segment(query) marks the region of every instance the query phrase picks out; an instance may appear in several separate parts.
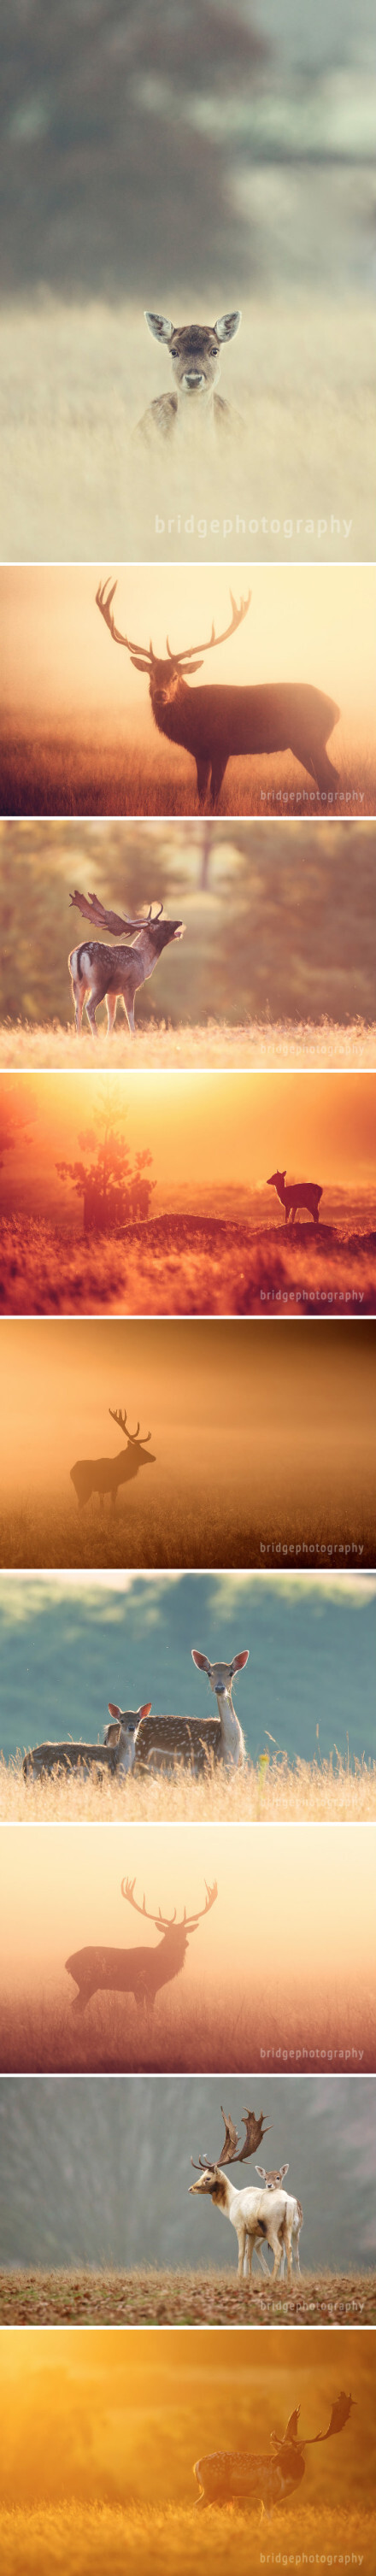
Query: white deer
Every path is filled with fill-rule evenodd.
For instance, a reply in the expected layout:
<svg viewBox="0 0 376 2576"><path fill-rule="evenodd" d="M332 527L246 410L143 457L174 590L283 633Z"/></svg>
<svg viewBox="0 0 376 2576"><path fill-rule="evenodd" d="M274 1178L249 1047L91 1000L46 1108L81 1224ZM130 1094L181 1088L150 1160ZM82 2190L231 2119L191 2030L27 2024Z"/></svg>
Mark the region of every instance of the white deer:
<svg viewBox="0 0 376 2576"><path fill-rule="evenodd" d="M289 2164L285 2163L278 2169L268 2171L256 2164L256 2170L262 2181L266 2192L271 2192L283 2184L284 2179L289 2169ZM301 2202L296 2197L295 2202L296 2215L292 2231L291 2248L297 2271L300 2274L299 2244L299 2237L303 2222L303 2211ZM285 2246L282 2250L281 2273L282 2278L285 2268Z"/></svg>
<svg viewBox="0 0 376 2576"><path fill-rule="evenodd" d="M251 2276L253 2250L259 2237L270 2246L274 2257L274 2267L269 2279L273 2284L281 2270L282 2254L286 2249L288 2281L292 2278L292 2236L296 2226L297 2202L282 2189L257 2191L253 2186L239 2192L230 2181L228 2174L215 2165L202 2171L196 2183L189 2187L190 2193L202 2196L210 2195L214 2205L235 2229L238 2240L238 2278Z"/></svg>

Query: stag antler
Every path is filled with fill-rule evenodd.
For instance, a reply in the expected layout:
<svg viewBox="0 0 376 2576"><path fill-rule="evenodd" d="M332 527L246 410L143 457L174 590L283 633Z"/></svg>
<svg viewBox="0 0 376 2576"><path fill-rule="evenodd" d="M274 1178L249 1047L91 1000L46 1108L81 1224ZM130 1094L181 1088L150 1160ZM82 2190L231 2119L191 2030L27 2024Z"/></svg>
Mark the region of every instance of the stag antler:
<svg viewBox="0 0 376 2576"><path fill-rule="evenodd" d="M105 621L114 640L125 647L132 653L140 653L146 661L150 661L154 658L151 644L149 649L134 642L122 634L116 627L112 613L112 603L117 585L116 579L109 590L107 587L109 576L98 588L96 595L96 603Z"/></svg>
<svg viewBox="0 0 376 2576"><path fill-rule="evenodd" d="M123 1416L120 1410L109 1409L110 1415L123 1432L127 1439L131 1444L138 1443L140 1431L140 1424L138 1421L135 1434L131 1433L128 1428L126 1408ZM140 1435L140 1441L139 1445L147 1445L151 1438L151 1430L147 1435Z"/></svg>
<svg viewBox="0 0 376 2576"><path fill-rule="evenodd" d="M340 2432L349 2418L352 2409L356 2404L351 2395L342 2391L333 2403L329 2425L325 2433L319 2433L314 2437L308 2437L304 2447L314 2443L325 2441Z"/></svg>
<svg viewBox="0 0 376 2576"><path fill-rule="evenodd" d="M246 2126L246 2135L241 2147L238 2161L244 2160L255 2153L264 2135L272 2125L264 2123L264 2115L262 2111L258 2117L251 2110L246 2110L242 2116L242 2121Z"/></svg>
<svg viewBox="0 0 376 2576"><path fill-rule="evenodd" d="M70 891L69 899L72 906L78 908L82 915L88 918L93 925L112 933L125 932L131 936L149 925L152 914L152 904L146 914L134 918L123 917L112 911L105 909L96 894L89 894L86 898L78 890ZM154 920L159 920L163 909L163 903L154 914Z"/></svg>
<svg viewBox="0 0 376 2576"><path fill-rule="evenodd" d="M161 1923L163 1929L163 1920L161 1914L160 1907L157 1915L154 1911L150 1912L146 1909L145 1896L144 1893L142 1906L138 1904L134 1894L135 1882L135 1878L132 1883L128 1878L121 1882L121 1891L123 1896L142 1917L152 1921L156 1924ZM176 1908L175 1913L171 1919L172 1923L176 1918Z"/></svg>
<svg viewBox="0 0 376 2576"><path fill-rule="evenodd" d="M227 639L237 630L247 614L251 598L251 590L246 599L242 598L238 609L230 588L230 595L232 610L232 616L229 626L220 635L216 636L213 622L210 637L204 642L185 649L179 653L173 654L167 637L166 642L168 655L176 663L189 660L197 652L204 652Z"/></svg>
<svg viewBox="0 0 376 2576"><path fill-rule="evenodd" d="M239 2148L239 2136L230 2114L226 2115L221 2105L221 2113L225 2126L225 2138L219 2156L213 2160L208 2157L199 2158L198 2167L191 2156L191 2162L195 2170L203 2169L214 2170L226 2166L233 2161L241 2161L254 2154L264 2133L263 2122L264 2116L261 2111L258 2120L252 2111L247 2111L241 2118L247 2122L246 2137Z"/></svg>
<svg viewBox="0 0 376 2576"><path fill-rule="evenodd" d="M146 1907L144 1894L142 1906L138 1904L134 1896L135 1880L124 1879L121 1883L121 1892L124 1897L138 1913L151 1920L162 1929L168 1929L176 1920L176 1907L171 1918L162 1917L160 1906L157 1913L149 1913ZM208 1913L215 1901L218 1893L217 1882L209 1889L205 1881L207 1892L206 1904L199 1913L191 1918L187 1918L185 1909L182 1921L188 1930Z"/></svg>

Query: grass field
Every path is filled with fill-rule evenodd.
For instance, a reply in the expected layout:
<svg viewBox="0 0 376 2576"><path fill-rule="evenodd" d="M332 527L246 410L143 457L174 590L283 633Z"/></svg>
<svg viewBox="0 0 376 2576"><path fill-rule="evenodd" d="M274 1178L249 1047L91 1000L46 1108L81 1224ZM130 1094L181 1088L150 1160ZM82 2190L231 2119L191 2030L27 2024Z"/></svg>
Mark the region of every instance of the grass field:
<svg viewBox="0 0 376 2576"><path fill-rule="evenodd" d="M130 1994L120 1999L113 1992L97 1996L79 2016L73 2008L71 1977L66 1978L66 2001L48 1991L7 1997L4 1989L0 2012L0 2071L4 2074L117 2074L216 2073L220 2067L233 2074L265 2071L265 2056L271 2051L268 2071L273 2072L274 2050L280 2050L280 2064L286 2058L291 2072L327 2072L376 2073L376 2006L374 1993L359 1979L343 1993L334 1988L329 1966L326 1992L316 1985L299 1987L298 1981L287 2002L281 1974L261 1989L261 1967L252 1997L249 1991L249 1973L245 1967L245 1987L239 1998L213 2002L205 1997L204 1979L199 1999L184 2003L181 1994L164 1989L152 2013L141 2014Z"/></svg>
<svg viewBox="0 0 376 2576"><path fill-rule="evenodd" d="M84 1782L75 1771L70 1777L55 1772L50 1779L24 1783L21 1754L6 1762L0 1754L0 1822L12 1823L119 1822L123 1817L136 1823L250 1823L362 1823L376 1821L376 1763L357 1759L345 1763L335 1749L329 1760L310 1762L299 1759L292 1765L286 1755L268 1757L264 1752L257 1765L247 1761L243 1769L231 1774L209 1760L205 1777L195 1779L189 1768L177 1764L174 1776L163 1780L160 1775L115 1780L105 1772L101 1788L93 1773Z"/></svg>
<svg viewBox="0 0 376 2576"><path fill-rule="evenodd" d="M318 1021L265 1021L252 1018L236 1027L224 1021L209 1019L200 1025L183 1022L175 1026L152 1019L131 1039L123 1016L118 1015L114 1039L109 1046L103 1021L99 1020L95 1054L87 1025L78 1039L72 1024L4 1021L0 1026L0 1067L18 1070L37 1069L112 1069L217 1069L230 1070L310 1067L314 1069L376 1068L376 1023L367 1024L360 1016L342 1025L325 1017Z"/></svg>
<svg viewBox="0 0 376 2576"><path fill-rule="evenodd" d="M211 2511L205 2519L194 2512L194 2498L185 2512L172 2507L145 2510L98 2502L84 2506L75 2498L73 2503L0 2512L0 2535L4 2576L53 2576L66 2576L67 2566L71 2576L102 2576L105 2567L110 2576L124 2576L125 2563L130 2576L150 2576L155 2569L165 2576L191 2576L192 2569L227 2576L229 2565L241 2576L263 2564L261 2553L269 2524L264 2520L259 2537L260 2512ZM274 2514L271 2528L272 2552L283 2552L280 2564L302 2565L302 2550L310 2554L311 2564L335 2564L335 2554L340 2546L343 2564L362 2565L366 2576L373 2571L374 2517L366 2506L317 2509L303 2506L300 2497L293 2509L291 2505Z"/></svg>
<svg viewBox="0 0 376 2576"><path fill-rule="evenodd" d="M147 816L194 815L198 812L195 762L171 742L161 753L152 743L144 756L138 750L130 757L125 738L101 743L100 751L92 734L76 742L69 733L45 730L38 735L13 731L9 721L0 765L0 813L5 816ZM219 816L288 816L334 819L374 817L376 806L376 773L373 746L367 753L339 738L338 727L328 750L339 771L338 787L328 801L328 793L313 787L312 779L289 753L229 760L217 809Z"/></svg>
<svg viewBox="0 0 376 2576"><path fill-rule="evenodd" d="M151 2267L120 2271L105 2268L32 2270L11 2268L0 2272L0 2327L47 2326L196 2327L321 2327L356 2323L363 2327L376 2325L376 2277L370 2273L342 2275L327 2272L296 2275L290 2290L285 2282L269 2288L254 2261L252 2283L238 2281L235 2262L230 2273L164 2270Z"/></svg>
<svg viewBox="0 0 376 2576"><path fill-rule="evenodd" d="M376 1502L373 1463L369 1453L363 1457L362 1469L352 1466L350 1482L343 1495L340 1461L325 1482L323 1471L301 1464L301 1491L276 1460L272 1500L269 1481L260 1479L251 1514L246 1500L241 1510L236 1494L217 1494L213 1481L180 1491L178 1483L167 1500L162 1493L159 1510L133 1502L112 1512L101 1511L95 1496L82 1513L52 1494L38 1498L32 1492L2 1508L0 1519L0 1567L123 1568L238 1568L261 1569L288 1562L299 1567L327 1562L372 1569L376 1566Z"/></svg>
<svg viewBox="0 0 376 2576"><path fill-rule="evenodd" d="M300 1221L292 1234L279 1225L260 1226L186 1215L160 1217L128 1228L120 1235L66 1235L46 1219L24 1214L0 1220L0 1311L9 1315L92 1314L109 1313L132 1316L259 1315L278 1318L285 1308L297 1315L360 1312L367 1317L376 1313L376 1230L353 1230L350 1224L321 1225L318 1233L310 1221Z"/></svg>

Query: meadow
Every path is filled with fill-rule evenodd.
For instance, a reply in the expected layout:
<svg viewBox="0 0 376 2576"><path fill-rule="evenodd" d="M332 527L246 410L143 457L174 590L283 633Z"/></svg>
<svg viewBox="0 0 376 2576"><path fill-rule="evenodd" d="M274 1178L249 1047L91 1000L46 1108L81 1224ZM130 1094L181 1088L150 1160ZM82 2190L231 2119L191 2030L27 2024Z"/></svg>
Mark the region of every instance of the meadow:
<svg viewBox="0 0 376 2576"><path fill-rule="evenodd" d="M55 2268L48 2270L11 2267L0 2271L0 2327L60 2326L210 2328L304 2327L313 2328L359 2323L364 2328L376 2325L376 2278L371 2273L342 2275L327 2271L305 2272L295 2278L290 2289L285 2280L268 2287L254 2261L252 2283L237 2279L235 2262L231 2272L164 2269L150 2266L119 2271L114 2268Z"/></svg>
<svg viewBox="0 0 376 2576"><path fill-rule="evenodd" d="M99 750L97 730L81 734L79 739L56 727L37 731L33 722L29 732L13 729L9 719L0 761L0 814L7 817L122 816L195 816L198 812L195 762L171 742L160 752L153 742L129 755L124 727L124 738L102 739ZM340 775L337 789L320 791L290 753L229 760L216 812L221 816L298 817L324 817L325 821L374 817L376 806L376 775L374 750L360 751L359 743L339 745L337 728L328 750Z"/></svg>
<svg viewBox="0 0 376 2576"><path fill-rule="evenodd" d="M4 1986L0 2007L0 2072L5 2074L152 2074L217 2073L219 2066L234 2074L265 2071L265 2059L272 2073L277 2051L280 2070L287 2061L291 2072L348 2072L364 2075L376 2073L376 2019L374 1994L358 1976L342 2000L328 1969L328 1986L297 1984L287 1999L285 1986L279 1973L250 1995L247 1969L241 1997L216 1998L215 2006L205 1995L204 1979L200 1994L184 2004L181 1994L164 1989L153 2012L142 2015L129 1994L120 1999L113 1992L97 1996L79 2016L75 2010L75 1991L68 1976L66 2002L48 1989L7 1995Z"/></svg>
<svg viewBox="0 0 376 2576"><path fill-rule="evenodd" d="M251 2515L232 2509L212 2511L205 2521L194 2513L194 2504L184 2512L172 2506L147 2510L96 2503L84 2506L76 2498L73 2503L0 2511L0 2535L4 2576L45 2576L66 2576L67 2565L71 2576L103 2576L104 2566L111 2576L123 2576L125 2562L130 2576L139 2576L140 2566L146 2576L160 2570L162 2576L191 2576L192 2569L209 2576L228 2576L229 2564L239 2576L247 2576L262 2565L259 2507ZM339 2540L343 2562L371 2570L375 2516L360 2502L354 2509L302 2506L301 2498L294 2508L287 2506L273 2516L272 2531L273 2552L283 2551L282 2564L302 2564L302 2550L310 2554L312 2563L334 2564ZM269 2525L264 2521L261 2530L269 2534Z"/></svg>
<svg viewBox="0 0 376 2576"><path fill-rule="evenodd" d="M114 1234L67 1234L47 1219L23 1214L0 1219L0 1310L8 1315L91 1314L109 1313L133 1316L280 1315L284 1308L303 1317L318 1311L327 1315L359 1312L368 1317L376 1313L376 1229L354 1230L350 1220L337 1226L299 1221L293 1232L282 1225L254 1226L226 1219L172 1214L128 1226Z"/></svg>
<svg viewBox="0 0 376 2576"><path fill-rule="evenodd" d="M189 1766L178 1763L168 1779L156 1774L112 1778L105 1770L102 1787L93 1772L83 1781L75 1770L70 1777L56 1770L49 1779L24 1782L21 1752L7 1761L0 1754L0 1821L6 1823L118 1822L123 1818L136 1823L249 1823L362 1823L376 1820L376 1762L357 1757L343 1759L334 1745L331 1757L310 1762L298 1757L292 1764L285 1753L272 1756L263 1750L256 1764L247 1760L243 1768L230 1774L209 1758L204 1778L195 1778Z"/></svg>
<svg viewBox="0 0 376 2576"><path fill-rule="evenodd" d="M322 1462L301 1468L301 1491L276 1456L272 1493L267 1475L259 1487L258 1505L254 1496L252 1517L246 1495L241 1506L236 1490L219 1493L211 1476L195 1488L186 1480L184 1493L177 1481L167 1496L162 1492L159 1508L133 1501L122 1509L121 1492L115 1512L101 1509L95 1496L81 1512L54 1492L39 1495L28 1489L3 1504L0 1516L0 1567L124 1568L165 1569L217 1567L267 1570L276 1563L302 1567L325 1564L373 1569L376 1565L376 1509L373 1461L366 1453L361 1468L351 1465L351 1476L344 1490L340 1458L324 1481Z"/></svg>
<svg viewBox="0 0 376 2576"><path fill-rule="evenodd" d="M310 1067L314 1069L374 1068L376 1059L376 1022L350 1016L344 1024L324 1016L316 1022L307 1018L260 1020L252 1016L237 1025L209 1017L202 1023L151 1019L137 1026L136 1041L132 1041L123 1015L118 1015L110 1050L104 1017L98 1015L94 1058L92 1038L86 1025L78 1038L72 1023L4 1019L0 1024L0 1067L19 1071L31 1069L89 1069L139 1069L158 1070L211 1069L235 1070Z"/></svg>

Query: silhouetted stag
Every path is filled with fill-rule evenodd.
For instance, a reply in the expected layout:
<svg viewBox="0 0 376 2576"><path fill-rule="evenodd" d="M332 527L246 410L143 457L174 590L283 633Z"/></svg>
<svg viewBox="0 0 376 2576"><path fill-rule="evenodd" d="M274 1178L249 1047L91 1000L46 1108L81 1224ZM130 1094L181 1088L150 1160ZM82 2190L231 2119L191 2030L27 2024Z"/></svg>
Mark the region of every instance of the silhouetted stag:
<svg viewBox="0 0 376 2576"><path fill-rule="evenodd" d="M327 756L326 742L341 712L334 701L310 684L283 682L274 684L202 686L193 693L185 681L203 665L193 658L228 640L240 627L249 609L251 593L237 606L230 591L232 614L229 626L217 637L213 628L207 641L173 655L167 638L167 659L156 658L151 641L148 648L137 645L116 628L111 607L117 585L104 583L98 589L95 600L115 642L128 650L134 667L148 674L152 712L158 731L191 754L196 763L198 803L202 810L209 795L212 810L217 805L229 757L268 754L290 750L322 791L335 786L339 775Z"/></svg>
<svg viewBox="0 0 376 2576"><path fill-rule="evenodd" d="M274 2509L292 2496L302 2483L306 2465L303 2453L307 2447L324 2441L341 2432L349 2418L354 2402L351 2396L342 2391L332 2406L330 2422L326 2432L302 2440L298 2431L300 2406L291 2414L283 2438L272 2432L273 2456L242 2451L219 2451L196 2461L193 2473L203 2491L197 2500L197 2510L203 2510L212 2504L217 2508L232 2503L261 2505L261 2515L271 2516Z"/></svg>
<svg viewBox="0 0 376 2576"><path fill-rule="evenodd" d="M80 1950L65 1962L66 1969L76 1982L79 1990L73 2002L73 2010L83 2011L95 1993L104 1991L134 1994L135 2004L152 2011L158 1992L182 1973L189 1938L214 1905L218 1892L216 1882L211 1888L206 1885L206 1905L189 1919L185 1911L180 1921L176 1922L176 1908L172 1918L163 1918L160 1907L157 1914L147 1912L144 1895L142 1907L138 1905L134 1895L135 1880L124 1879L121 1884L122 1895L142 1918L153 1922L160 1936L157 1948L140 1946L129 1949L102 1946L89 1946Z"/></svg>
<svg viewBox="0 0 376 2576"><path fill-rule="evenodd" d="M109 1493L109 1508L115 1511L118 1488L136 1477L140 1468L156 1462L153 1452L146 1454L146 1444L151 1440L151 1431L146 1435L140 1435L140 1426L138 1422L135 1435L128 1430L127 1414L109 1408L110 1415L122 1430L127 1440L127 1450L117 1453L113 1459L104 1457L94 1460L86 1459L77 1461L69 1473L76 1492L79 1510L84 1508L93 1493L98 1493L102 1507L105 1494Z"/></svg>

